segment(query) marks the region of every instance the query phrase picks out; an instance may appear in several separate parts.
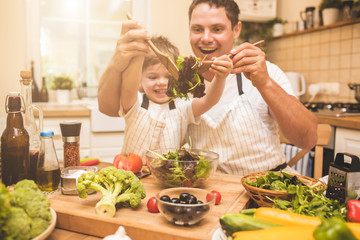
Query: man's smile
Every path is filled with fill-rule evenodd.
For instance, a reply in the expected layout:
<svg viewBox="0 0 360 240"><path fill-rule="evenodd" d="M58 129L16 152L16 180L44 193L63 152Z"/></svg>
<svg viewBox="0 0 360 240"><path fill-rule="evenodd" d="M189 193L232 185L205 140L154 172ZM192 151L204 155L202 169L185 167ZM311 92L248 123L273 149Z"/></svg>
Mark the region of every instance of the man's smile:
<svg viewBox="0 0 360 240"><path fill-rule="evenodd" d="M202 51L200 52L206 55L210 54L216 51L218 49L216 48L208 48L210 47L206 48L201 48L200 46L199 50Z"/></svg>

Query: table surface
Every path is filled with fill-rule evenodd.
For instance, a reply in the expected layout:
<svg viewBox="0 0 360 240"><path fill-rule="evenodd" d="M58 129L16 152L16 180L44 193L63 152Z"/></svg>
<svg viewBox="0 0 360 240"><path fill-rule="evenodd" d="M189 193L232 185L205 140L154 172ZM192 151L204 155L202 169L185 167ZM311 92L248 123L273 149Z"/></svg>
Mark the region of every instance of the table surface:
<svg viewBox="0 0 360 240"><path fill-rule="evenodd" d="M51 207L57 212L57 223L56 228L48 239L52 240L57 239L101 239L105 236L115 233L119 226L123 226L129 237L133 240L146 238L150 239L210 239L214 233L220 226L219 219L221 215L227 212L237 212L247 207L249 201L249 197L242 185L240 181L241 177L216 173L208 181L204 188L210 190L218 190L222 195L222 199L220 204L213 207L208 216L199 223L189 227L177 226L169 222L159 213L150 213L147 209L146 204L149 198L153 196L163 188L151 175L141 180L147 192L147 197L142 202L138 209L134 210L130 208L122 208L118 209L116 214L113 218L107 217L102 217L95 214L94 207L96 203L101 197L100 193L90 195L85 199L80 199L78 196L62 195L60 191L48 196L51 202ZM191 235L189 237L189 231L191 231Z"/></svg>

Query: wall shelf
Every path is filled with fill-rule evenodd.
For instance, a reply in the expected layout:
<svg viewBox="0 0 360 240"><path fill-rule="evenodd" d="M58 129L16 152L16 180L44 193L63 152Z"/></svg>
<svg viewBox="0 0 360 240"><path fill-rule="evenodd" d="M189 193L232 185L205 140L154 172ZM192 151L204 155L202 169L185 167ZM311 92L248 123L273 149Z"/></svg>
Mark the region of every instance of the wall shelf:
<svg viewBox="0 0 360 240"><path fill-rule="evenodd" d="M313 32L325 30L334 28L342 26L350 25L358 23L360 23L360 18L355 18L357 19L353 19L345 21L338 22L330 25L315 27L316 28L307 29L299 31L288 33L278 36L277 36L272 39L276 39L293 36L300 35Z"/></svg>

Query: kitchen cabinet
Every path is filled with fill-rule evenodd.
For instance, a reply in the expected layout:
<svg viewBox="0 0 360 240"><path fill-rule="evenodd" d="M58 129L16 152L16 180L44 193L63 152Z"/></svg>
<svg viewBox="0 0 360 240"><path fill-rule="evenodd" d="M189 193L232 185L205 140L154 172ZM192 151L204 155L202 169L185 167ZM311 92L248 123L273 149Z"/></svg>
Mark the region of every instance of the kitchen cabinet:
<svg viewBox="0 0 360 240"><path fill-rule="evenodd" d="M122 148L124 140L124 136L123 132L91 132L90 137L91 148L90 151L90 157L95 157L99 158L102 162L107 162L112 163L115 156L117 154L121 153Z"/></svg>
<svg viewBox="0 0 360 240"><path fill-rule="evenodd" d="M53 138L55 147L57 154L58 159L61 166L63 163L63 143L60 125L61 122L66 121L75 120L81 122L80 141L80 158L85 158L90 157L90 119L85 117L78 118L63 117L61 118L44 118L43 124L44 126L44 130L50 130L54 131L54 136Z"/></svg>
<svg viewBox="0 0 360 240"><path fill-rule="evenodd" d="M43 111L44 117L44 129L50 130L54 130L54 141L60 163L63 161L63 145L59 122L70 120L76 120L82 122L80 138L80 158L96 157L100 159L100 161L112 163L114 156L122 151L125 125L124 118L116 117L108 117L98 111L97 107L97 103L87 104L83 103L77 104L62 105L53 103L41 103L39 105ZM37 112L35 112L35 116L37 117Z"/></svg>
<svg viewBox="0 0 360 240"><path fill-rule="evenodd" d="M360 156L360 130L356 130L347 128L336 127L335 140L335 150L334 148L335 155L339 152L345 152Z"/></svg>
<svg viewBox="0 0 360 240"><path fill-rule="evenodd" d="M80 135L80 158L96 157L103 161L112 163L113 159L116 154L120 153L123 145L123 140L124 136L123 132L119 131L111 132L96 132L92 130L90 117L78 117L74 118L66 117L62 117L60 118L44 118L44 129L54 131L54 142L57 153L58 158L60 163L64 162L63 161L63 145L62 136L59 123L64 121L71 120L76 120L82 123Z"/></svg>

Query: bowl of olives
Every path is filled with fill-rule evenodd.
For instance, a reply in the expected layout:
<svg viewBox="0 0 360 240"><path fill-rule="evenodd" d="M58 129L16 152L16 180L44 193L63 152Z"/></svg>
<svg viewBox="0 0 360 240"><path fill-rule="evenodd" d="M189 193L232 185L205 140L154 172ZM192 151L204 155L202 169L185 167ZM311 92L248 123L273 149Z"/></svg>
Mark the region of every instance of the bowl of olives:
<svg viewBox="0 0 360 240"><path fill-rule="evenodd" d="M175 188L167 188L162 190L155 195L156 199L158 208L161 214L169 221L177 225L192 225L196 224L206 216L210 212L211 208L215 203L215 198L214 194L207 190L199 188L177 187Z"/></svg>

